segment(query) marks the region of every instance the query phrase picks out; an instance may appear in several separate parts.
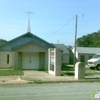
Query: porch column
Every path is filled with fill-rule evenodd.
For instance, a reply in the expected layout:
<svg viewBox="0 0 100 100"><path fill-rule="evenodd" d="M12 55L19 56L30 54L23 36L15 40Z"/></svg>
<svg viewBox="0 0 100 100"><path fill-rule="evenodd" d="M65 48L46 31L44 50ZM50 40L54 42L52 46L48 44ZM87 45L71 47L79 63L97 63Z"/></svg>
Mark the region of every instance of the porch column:
<svg viewBox="0 0 100 100"><path fill-rule="evenodd" d="M13 60L14 58L13 63L13 68L14 70L18 69L18 52L13 52Z"/></svg>
<svg viewBox="0 0 100 100"><path fill-rule="evenodd" d="M45 52L45 69L47 72L48 68L48 52L49 51Z"/></svg>

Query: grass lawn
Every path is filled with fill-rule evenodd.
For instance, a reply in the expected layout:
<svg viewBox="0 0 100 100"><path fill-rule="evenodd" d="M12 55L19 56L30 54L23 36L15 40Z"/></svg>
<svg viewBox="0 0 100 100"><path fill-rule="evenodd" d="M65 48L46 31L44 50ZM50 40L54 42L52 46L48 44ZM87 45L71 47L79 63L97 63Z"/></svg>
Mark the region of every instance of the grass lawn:
<svg viewBox="0 0 100 100"><path fill-rule="evenodd" d="M23 75L24 74L23 70L0 70L0 76L5 76L18 75Z"/></svg>
<svg viewBox="0 0 100 100"><path fill-rule="evenodd" d="M61 70L61 76L74 76L74 65L63 64Z"/></svg>
<svg viewBox="0 0 100 100"><path fill-rule="evenodd" d="M61 72L61 76L74 76L75 74L75 70L74 72L75 68L74 70L74 65L72 65L64 64L62 67ZM87 67L85 67L85 76L94 75L100 75L100 71L95 70L97 69L93 70L92 70Z"/></svg>

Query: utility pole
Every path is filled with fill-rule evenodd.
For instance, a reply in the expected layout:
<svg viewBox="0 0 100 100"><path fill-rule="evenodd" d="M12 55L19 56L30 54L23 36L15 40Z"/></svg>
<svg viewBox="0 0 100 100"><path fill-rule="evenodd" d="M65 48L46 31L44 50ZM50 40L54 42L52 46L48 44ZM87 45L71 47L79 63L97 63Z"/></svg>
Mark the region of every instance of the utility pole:
<svg viewBox="0 0 100 100"><path fill-rule="evenodd" d="M75 68L76 58L76 44L77 32L77 21L78 15L76 13L75 25L75 35L74 48L74 66Z"/></svg>
<svg viewBox="0 0 100 100"><path fill-rule="evenodd" d="M77 63L76 58L76 45L77 33L77 23L78 15L76 13L75 25L75 36L74 49L74 68L75 66L76 61ZM83 13L82 12L81 17L83 17Z"/></svg>

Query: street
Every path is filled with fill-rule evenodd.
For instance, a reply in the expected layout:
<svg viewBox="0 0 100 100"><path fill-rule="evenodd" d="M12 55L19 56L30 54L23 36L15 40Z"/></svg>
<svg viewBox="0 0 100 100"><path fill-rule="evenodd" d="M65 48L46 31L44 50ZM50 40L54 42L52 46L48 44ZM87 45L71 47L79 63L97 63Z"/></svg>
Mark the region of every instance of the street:
<svg viewBox="0 0 100 100"><path fill-rule="evenodd" d="M34 84L30 85L31 84L24 85L26 84L22 85L0 85L0 100L92 100L91 96L95 91L96 93L100 92L100 83L60 83L58 84L38 84L40 85L36 84L36 85ZM93 100L95 100L94 98ZM96 100L98 100L97 98Z"/></svg>

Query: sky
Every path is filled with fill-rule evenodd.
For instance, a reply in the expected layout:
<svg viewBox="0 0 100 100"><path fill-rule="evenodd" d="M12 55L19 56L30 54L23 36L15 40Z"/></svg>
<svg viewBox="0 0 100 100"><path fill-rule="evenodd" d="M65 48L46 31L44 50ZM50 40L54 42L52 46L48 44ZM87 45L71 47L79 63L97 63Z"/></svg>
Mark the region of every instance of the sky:
<svg viewBox="0 0 100 100"><path fill-rule="evenodd" d="M76 16L77 15L78 15L77 24L77 38L81 37L84 35L90 34L99 30L100 30L100 0L0 0L0 39L4 39L8 41L26 33L26 29L28 16L28 14L24 12L28 12L29 10L34 13L30 15L30 20L31 32L41 38L50 43L56 43L68 45L74 45L75 30L75 26L76 20L75 22ZM81 16L82 12L84 16L83 17Z"/></svg>

